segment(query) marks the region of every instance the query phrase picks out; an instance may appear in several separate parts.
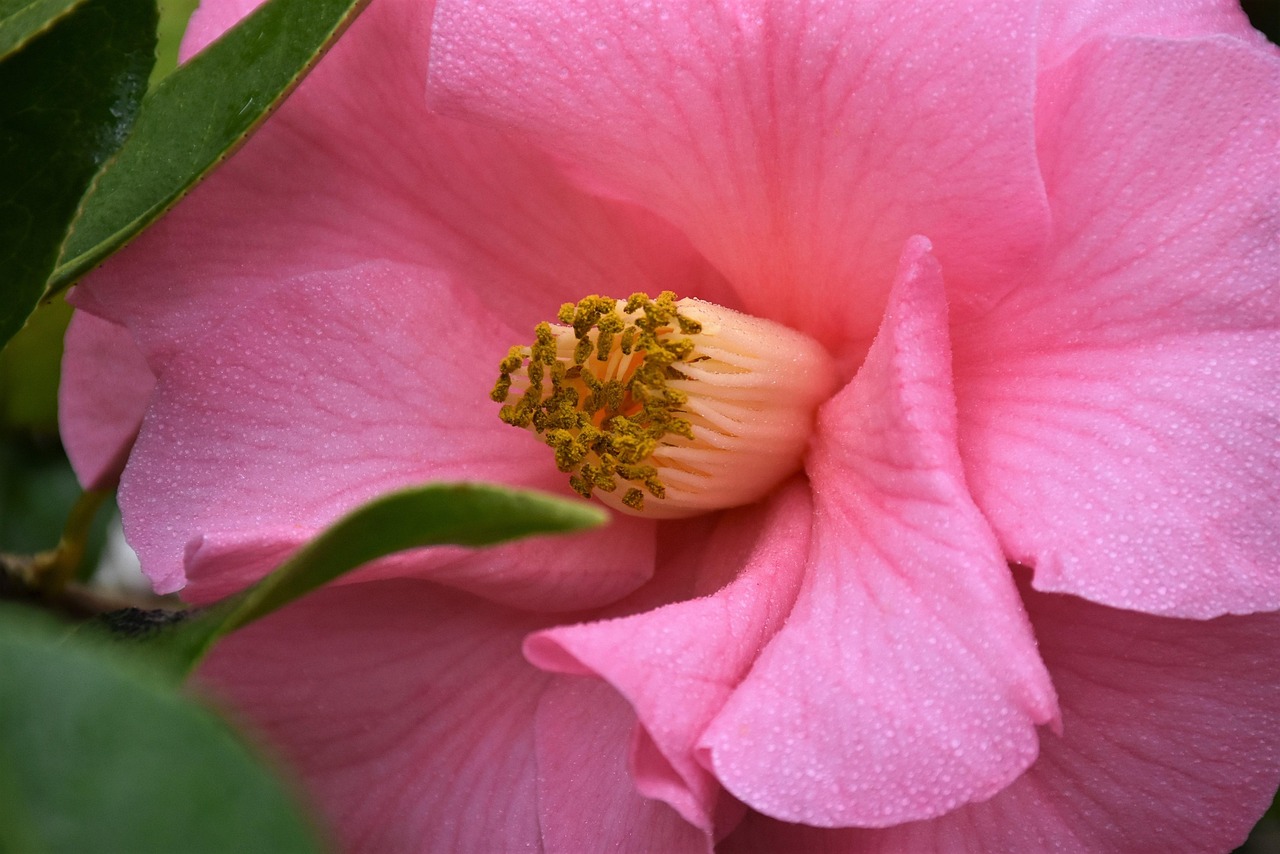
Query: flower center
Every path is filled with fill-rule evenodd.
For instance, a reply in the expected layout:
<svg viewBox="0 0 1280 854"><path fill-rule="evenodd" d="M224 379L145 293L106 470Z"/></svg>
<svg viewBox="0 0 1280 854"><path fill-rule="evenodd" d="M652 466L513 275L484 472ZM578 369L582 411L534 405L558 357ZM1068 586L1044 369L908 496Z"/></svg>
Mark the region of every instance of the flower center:
<svg viewBox="0 0 1280 854"><path fill-rule="evenodd" d="M806 336L777 324L692 298L677 300L672 292L663 292L656 300L638 292L625 301L595 295L560 307L558 324L539 323L532 346L513 346L500 365L500 376L492 392L504 423L534 431L555 453L556 464L579 494L631 514L671 518L754 502L800 467L817 407L834 390L837 372L824 349Z"/></svg>

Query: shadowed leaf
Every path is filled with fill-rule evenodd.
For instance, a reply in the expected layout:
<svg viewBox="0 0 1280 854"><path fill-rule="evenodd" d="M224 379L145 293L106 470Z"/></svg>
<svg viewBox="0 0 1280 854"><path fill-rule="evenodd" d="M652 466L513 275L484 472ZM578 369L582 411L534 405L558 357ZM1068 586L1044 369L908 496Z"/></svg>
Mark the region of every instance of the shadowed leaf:
<svg viewBox="0 0 1280 854"><path fill-rule="evenodd" d="M80 200L97 171L120 146L133 123L154 61L156 12L153 0L90 0L70 9L69 4L37 3L18 9L16 4L0 8L13 13L0 20L0 38L22 47L0 60L0 239L0 347L20 328L44 290ZM51 26L36 28L33 38L29 25L42 20Z"/></svg>

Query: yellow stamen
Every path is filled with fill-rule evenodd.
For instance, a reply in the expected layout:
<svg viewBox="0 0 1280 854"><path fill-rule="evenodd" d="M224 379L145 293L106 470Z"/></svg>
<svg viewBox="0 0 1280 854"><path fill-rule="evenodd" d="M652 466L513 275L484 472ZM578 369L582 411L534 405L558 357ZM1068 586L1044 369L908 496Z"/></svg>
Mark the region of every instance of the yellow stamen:
<svg viewBox="0 0 1280 854"><path fill-rule="evenodd" d="M501 404L502 421L535 432L555 453L556 464L579 494L596 498L623 512L654 517L677 517L755 501L800 466L816 406L834 390L835 370L824 350L809 338L779 325L694 299L677 300L671 291L653 299L640 292L623 301L594 295L560 307L559 324L539 323L532 347L513 347L501 364L491 398Z"/></svg>

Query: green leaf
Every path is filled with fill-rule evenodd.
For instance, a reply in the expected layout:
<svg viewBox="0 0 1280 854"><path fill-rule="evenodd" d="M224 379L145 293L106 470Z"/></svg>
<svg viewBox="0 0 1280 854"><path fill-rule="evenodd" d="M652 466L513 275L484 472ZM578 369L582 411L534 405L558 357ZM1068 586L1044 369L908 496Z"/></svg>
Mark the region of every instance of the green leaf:
<svg viewBox="0 0 1280 854"><path fill-rule="evenodd" d="M146 98L136 128L117 158L104 170L87 198L50 282L48 296L66 288L160 216L247 137L289 93L369 0L270 0L216 42L166 78Z"/></svg>
<svg viewBox="0 0 1280 854"><path fill-rule="evenodd" d="M43 291L80 200L93 176L124 139L139 105L154 58L156 14L153 0L88 0L0 63L0 218L0 347L20 328Z"/></svg>
<svg viewBox="0 0 1280 854"><path fill-rule="evenodd" d="M49 28L86 0L0 0L0 58L6 57Z"/></svg>
<svg viewBox="0 0 1280 854"><path fill-rule="evenodd" d="M487 546L537 534L566 533L603 525L609 517L599 507L535 492L482 484L433 484L392 493L366 504L335 523L272 574L245 591L179 626L167 647L179 670L190 670L219 637L264 616L349 571L393 552L433 545Z"/></svg>
<svg viewBox="0 0 1280 854"><path fill-rule="evenodd" d="M288 792L222 720L175 689L170 681L109 649L63 633L50 622L25 609L0 607L0 849L13 851L84 852L218 852L239 851L312 852L321 850L315 835Z"/></svg>
<svg viewBox="0 0 1280 854"><path fill-rule="evenodd" d="M22 554L31 554L56 547L67 516L81 493L77 480L59 446L55 443L42 443L24 435L0 433L0 551Z"/></svg>

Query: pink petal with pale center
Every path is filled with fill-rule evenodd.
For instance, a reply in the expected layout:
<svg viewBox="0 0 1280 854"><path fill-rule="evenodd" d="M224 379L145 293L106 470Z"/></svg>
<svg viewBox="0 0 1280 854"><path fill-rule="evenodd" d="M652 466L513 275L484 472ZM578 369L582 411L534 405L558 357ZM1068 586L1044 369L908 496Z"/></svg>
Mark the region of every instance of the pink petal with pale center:
<svg viewBox="0 0 1280 854"><path fill-rule="evenodd" d="M747 310L805 331L842 356L858 355L873 336L903 241L913 233L929 233L955 282L980 290L1040 245L1048 222L1033 146L1034 6L1023 2L721 3L602 0L570 5L499 0L482 4L445 0L437 4L430 54L430 102L448 112L520 131L540 144L590 189L646 206L677 225L737 288Z"/></svg>
<svg viewBox="0 0 1280 854"><path fill-rule="evenodd" d="M1043 95L1042 144L1046 181L1057 218L1055 244L1045 264L1019 291L984 316L969 318L954 328L961 445L973 491L1011 558L1035 567L1036 588L1073 593L1113 606L1180 616L1204 617L1280 607L1280 444L1275 439L1280 410L1280 291L1275 287L1280 261L1280 194L1273 179L1280 171L1280 60L1223 38L1198 42L1107 41L1080 51Z"/></svg>
<svg viewBox="0 0 1280 854"><path fill-rule="evenodd" d="M127 533L158 590L180 589L187 573L210 588L194 592L199 600L219 595L267 570L285 553L358 504L390 490L437 480L482 480L570 493L548 449L532 435L513 430L498 419L488 391L512 333L467 291L438 273L411 267L370 264L345 270L296 278L251 302L170 364L159 384L119 494ZM643 583L653 571L652 523L619 517L609 529L549 544L515 544L474 559L462 549L426 553L394 564L397 572L423 574L531 608L575 609L616 599Z"/></svg>
<svg viewBox="0 0 1280 854"><path fill-rule="evenodd" d="M87 280L77 293L76 304L129 327L154 365L159 366L236 307L295 276L314 271L337 270L376 259L441 268L491 298L490 308L527 337L535 323L552 317L561 303L593 293L627 294L668 288L724 302L725 286L672 227L632 207L592 198L568 184L546 157L494 131L432 116L423 105L428 6L404 0L379 0L371 5L259 132L169 214ZM202 32L230 24L242 9L215 3Z"/></svg>
<svg viewBox="0 0 1280 854"><path fill-rule="evenodd" d="M1061 702L1062 736L1043 734L1040 758L1024 776L986 803L969 805L938 819L879 831L827 831L748 819L725 852L798 850L839 854L1024 851L1051 851L1072 854L1228 851L1240 845L1280 784L1280 746L1273 735L1280 724L1280 661L1274 653L1280 640L1280 616L1272 614L1199 621L1162 618L1098 606L1069 596L1036 593L1027 588L1022 591Z"/></svg>
<svg viewBox="0 0 1280 854"><path fill-rule="evenodd" d="M731 793L766 815L821 826L886 825L928 817L995 794L1035 761L1039 724L1057 723L1055 697L1011 577L991 531L968 496L957 455L943 282L923 237L908 242L883 326L856 378L821 410L808 467L814 493L814 529L803 588L793 611L702 739L704 760Z"/></svg>
<svg viewBox="0 0 1280 854"><path fill-rule="evenodd" d="M110 489L115 485L128 457L155 384L155 378L126 329L83 312L76 312L67 330L58 400L59 428L64 447L80 482L85 489Z"/></svg>
<svg viewBox="0 0 1280 854"><path fill-rule="evenodd" d="M663 562L663 578L683 586L671 598L684 599L721 577L732 581L712 593L623 618L550 629L533 636L525 643L525 654L535 665L561 673L599 675L633 705L640 724L634 755L636 786L643 794L669 802L690 823L710 833L716 830L718 807L723 807L720 786L694 756L698 739L749 670L759 651L780 627L794 603L808 549L811 504L806 489L798 482L782 489L764 505L724 514L718 525L676 560Z"/></svg>

